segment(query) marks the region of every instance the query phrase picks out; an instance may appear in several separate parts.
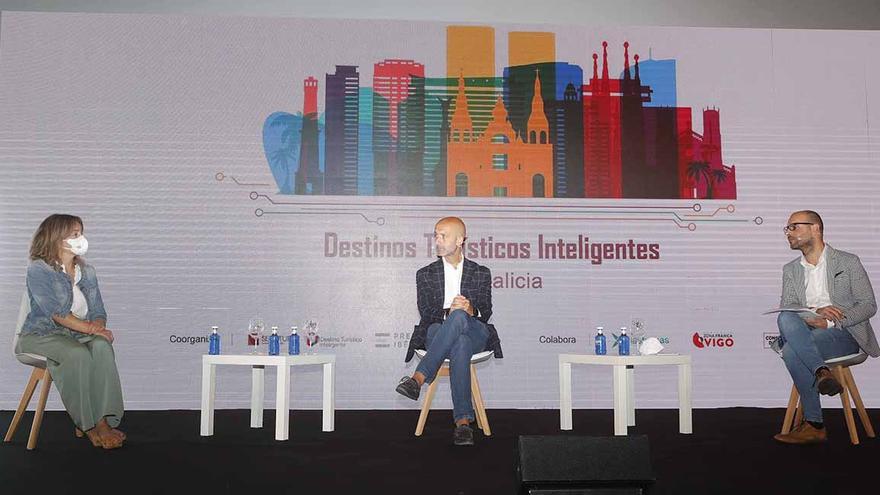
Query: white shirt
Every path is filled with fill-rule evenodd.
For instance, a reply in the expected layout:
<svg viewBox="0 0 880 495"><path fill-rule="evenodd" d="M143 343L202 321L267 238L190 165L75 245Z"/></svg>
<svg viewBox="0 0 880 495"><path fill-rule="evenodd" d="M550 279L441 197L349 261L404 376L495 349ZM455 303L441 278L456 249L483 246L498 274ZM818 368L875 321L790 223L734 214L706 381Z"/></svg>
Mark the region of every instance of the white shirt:
<svg viewBox="0 0 880 495"><path fill-rule="evenodd" d="M77 285L82 277L80 266L78 264L74 264L75 268L75 273L73 285L73 299L71 309L71 313L76 317L82 320L85 319L88 313L88 304L84 295L81 290ZM62 263L62 269L66 274L66 270Z"/></svg>
<svg viewBox="0 0 880 495"><path fill-rule="evenodd" d="M456 296L460 294L462 274L463 274L464 257L463 255L457 267L455 267L447 261L445 257L442 257L444 272L444 299L443 308L446 309L450 308L453 300Z"/></svg>
<svg viewBox="0 0 880 495"><path fill-rule="evenodd" d="M804 269L806 287L805 292L806 306L810 308L819 308L832 305L827 282L827 264L826 260L827 250L823 248L823 251L816 265L810 264L802 254L800 262ZM826 320L829 328L834 326L834 322L830 320Z"/></svg>

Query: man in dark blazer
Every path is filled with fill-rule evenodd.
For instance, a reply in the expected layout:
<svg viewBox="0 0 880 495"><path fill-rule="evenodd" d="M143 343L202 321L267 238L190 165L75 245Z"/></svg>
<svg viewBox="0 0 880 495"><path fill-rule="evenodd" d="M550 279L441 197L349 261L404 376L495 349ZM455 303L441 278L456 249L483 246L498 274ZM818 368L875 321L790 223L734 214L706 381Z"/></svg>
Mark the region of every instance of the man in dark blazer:
<svg viewBox="0 0 880 495"><path fill-rule="evenodd" d="M843 388L824 363L826 359L864 352L873 357L880 355L880 349L869 320L876 312L877 308L873 290L865 269L856 255L835 249L824 243L824 226L821 217L815 211L805 210L792 213L784 230L791 249L801 251L802 256L786 264L783 269L781 308L807 308L813 312L780 312L778 319L783 359L801 398L805 421L787 434L777 434L774 438L781 442L797 444L824 442L828 438L823 423L819 394L836 395Z"/></svg>
<svg viewBox="0 0 880 495"><path fill-rule="evenodd" d="M427 350L412 376L402 378L396 389L398 393L414 400L418 399L422 384L433 381L445 358L450 360L450 379L455 427L453 438L455 445L473 445L473 434L470 424L475 418L471 397L470 360L473 354L481 352L488 347L496 351L496 357L501 357L497 335L488 323L492 313L491 274L489 269L465 258L463 252L466 230L464 223L457 217L446 217L437 222L434 231L434 240L437 260L419 270L416 275L417 289L417 303L421 320L412 337L405 361L410 360L415 349L422 348Z"/></svg>

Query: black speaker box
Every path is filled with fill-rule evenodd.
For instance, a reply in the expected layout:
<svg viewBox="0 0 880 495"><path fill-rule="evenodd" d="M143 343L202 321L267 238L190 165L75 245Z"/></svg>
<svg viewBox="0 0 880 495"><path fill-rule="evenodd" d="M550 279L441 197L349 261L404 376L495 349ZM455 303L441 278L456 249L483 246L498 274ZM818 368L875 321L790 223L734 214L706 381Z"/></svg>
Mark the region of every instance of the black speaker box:
<svg viewBox="0 0 880 495"><path fill-rule="evenodd" d="M517 443L518 457L517 473L521 495L639 495L648 493L655 480L651 467L648 438L644 436L629 436L599 437L558 435L560 436L520 436Z"/></svg>

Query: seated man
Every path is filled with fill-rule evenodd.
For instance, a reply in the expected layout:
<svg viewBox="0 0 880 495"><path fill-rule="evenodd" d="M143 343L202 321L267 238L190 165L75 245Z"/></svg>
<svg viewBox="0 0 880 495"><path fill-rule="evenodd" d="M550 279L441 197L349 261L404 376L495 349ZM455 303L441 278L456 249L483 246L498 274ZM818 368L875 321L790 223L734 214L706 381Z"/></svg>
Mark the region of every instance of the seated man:
<svg viewBox="0 0 880 495"><path fill-rule="evenodd" d="M823 220L815 211L804 210L793 213L784 229L790 248L802 251L802 256L786 264L783 269L781 308L809 308L820 316L803 319L796 312L781 312L778 317L779 339L782 344L782 357L801 398L805 421L787 434L777 434L774 438L781 442L797 444L823 442L828 438L824 427L819 394L835 395L843 389L825 364L826 359L858 353L860 349L874 357L880 356L880 349L869 320L876 312L875 296L865 269L856 255L835 249L823 242Z"/></svg>
<svg viewBox="0 0 880 495"><path fill-rule="evenodd" d="M398 393L414 400L418 399L421 386L426 382L432 382L445 359L450 359L450 378L453 407L455 445L473 445L473 433L469 424L475 417L471 396L470 360L473 354L481 352L488 347L494 349L496 357L501 357L499 341L493 326L487 324L492 313L490 269L464 258L462 248L466 235L465 225L459 218L447 217L437 222L434 231L436 255L441 258L417 271L417 302L421 320L411 339L406 361L410 360L415 349L426 348L427 352L412 376L402 378L396 389Z"/></svg>

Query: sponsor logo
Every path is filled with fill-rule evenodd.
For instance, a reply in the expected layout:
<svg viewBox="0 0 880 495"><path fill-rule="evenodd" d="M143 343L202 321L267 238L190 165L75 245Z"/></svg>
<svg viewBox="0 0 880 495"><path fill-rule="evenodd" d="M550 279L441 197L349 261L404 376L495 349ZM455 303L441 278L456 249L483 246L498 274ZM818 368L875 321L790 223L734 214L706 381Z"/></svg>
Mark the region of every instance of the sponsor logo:
<svg viewBox="0 0 880 495"><path fill-rule="evenodd" d="M343 348L349 346L362 344L364 342L364 338L359 336L349 336L343 335L341 336L321 336L318 346L326 348Z"/></svg>
<svg viewBox="0 0 880 495"><path fill-rule="evenodd" d="M546 344L573 344L577 342L576 337L570 336L539 336L539 343Z"/></svg>
<svg viewBox="0 0 880 495"><path fill-rule="evenodd" d="M770 349L778 354L782 355L782 350L783 344L781 335L777 332L764 332L763 335L763 347L766 349Z"/></svg>
<svg viewBox="0 0 880 495"><path fill-rule="evenodd" d="M637 350L642 343L649 337L644 336L638 337L630 336L630 345L631 349L635 348ZM610 339L613 343L611 348L617 347L620 340L620 335L612 332L612 338ZM655 338L657 338L661 345L669 345L671 339L667 336L659 336Z"/></svg>
<svg viewBox="0 0 880 495"><path fill-rule="evenodd" d="M703 333L695 332L692 337L692 341L695 347L700 348L728 348L734 346L734 339L732 334L728 333Z"/></svg>
<svg viewBox="0 0 880 495"><path fill-rule="evenodd" d="M198 335L177 335L173 334L169 336L169 343L175 345L203 345L207 346L209 343L209 338L210 334ZM234 346L234 339L232 334L226 333L222 332L218 332L221 338L221 344L224 348ZM268 346L268 337L264 337L264 343Z"/></svg>
<svg viewBox="0 0 880 495"><path fill-rule="evenodd" d="M169 338L169 342L173 344L187 344L191 345L200 344L208 344L209 340L209 335L189 336L185 336L171 335Z"/></svg>
<svg viewBox="0 0 880 495"><path fill-rule="evenodd" d="M373 347L378 348L391 348L404 349L408 348L412 332L373 332ZM360 339L359 343L363 341L361 337L356 337Z"/></svg>

